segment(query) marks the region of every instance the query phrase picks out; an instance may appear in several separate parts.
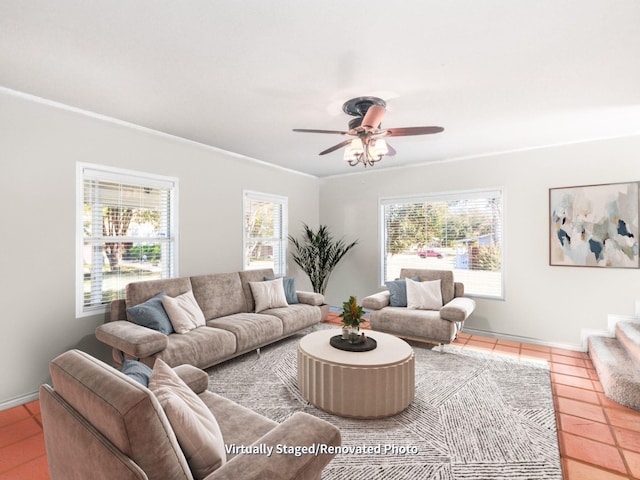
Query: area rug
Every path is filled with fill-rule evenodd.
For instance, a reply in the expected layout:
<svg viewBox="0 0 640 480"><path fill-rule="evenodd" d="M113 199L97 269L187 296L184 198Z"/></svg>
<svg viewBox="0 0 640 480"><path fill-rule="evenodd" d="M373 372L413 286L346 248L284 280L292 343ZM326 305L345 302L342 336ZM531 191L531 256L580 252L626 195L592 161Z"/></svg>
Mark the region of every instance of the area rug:
<svg viewBox="0 0 640 480"><path fill-rule="evenodd" d="M340 429L345 450L337 455L323 472L322 480L430 479L441 480L481 480L562 479L552 395L548 368L545 363L533 360L529 362L466 351L452 346L432 350L420 344L412 344L415 354L416 395L413 402L406 410L389 418L374 420L347 419L324 412L311 405L302 398L296 384L297 357L296 348L302 333L262 349L261 354L251 353L208 369L211 390L278 422L282 422L296 411L304 411L333 423Z"/></svg>

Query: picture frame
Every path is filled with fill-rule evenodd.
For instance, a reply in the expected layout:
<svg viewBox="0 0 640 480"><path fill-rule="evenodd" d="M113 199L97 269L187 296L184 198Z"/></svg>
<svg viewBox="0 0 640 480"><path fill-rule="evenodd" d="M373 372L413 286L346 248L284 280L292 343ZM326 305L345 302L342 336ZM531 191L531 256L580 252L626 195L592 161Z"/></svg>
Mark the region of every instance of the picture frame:
<svg viewBox="0 0 640 480"><path fill-rule="evenodd" d="M640 189L640 182L634 182L601 184L555 188L549 188L549 265L554 266L566 266L612 268L640 268L640 258L638 253Z"/></svg>

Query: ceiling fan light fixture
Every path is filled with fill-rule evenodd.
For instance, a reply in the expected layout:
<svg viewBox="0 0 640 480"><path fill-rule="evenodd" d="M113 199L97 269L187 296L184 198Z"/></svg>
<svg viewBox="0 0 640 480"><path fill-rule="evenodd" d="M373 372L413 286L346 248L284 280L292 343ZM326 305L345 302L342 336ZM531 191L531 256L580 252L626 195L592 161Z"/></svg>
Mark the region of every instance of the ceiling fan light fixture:
<svg viewBox="0 0 640 480"><path fill-rule="evenodd" d="M364 147L361 138L354 138L351 142L344 150L344 160L351 161L355 160L364 153Z"/></svg>
<svg viewBox="0 0 640 480"><path fill-rule="evenodd" d="M345 148L344 155L344 159L348 162L350 166L355 166L361 163L366 167L369 166L373 166L376 162L380 161L383 156L389 152L386 142L382 139L372 139L364 145L360 137L352 140L350 144Z"/></svg>
<svg viewBox="0 0 640 480"><path fill-rule="evenodd" d="M389 152L387 144L385 140L383 139L374 139L372 144L369 149L373 149L373 155L376 156L381 157L385 155Z"/></svg>

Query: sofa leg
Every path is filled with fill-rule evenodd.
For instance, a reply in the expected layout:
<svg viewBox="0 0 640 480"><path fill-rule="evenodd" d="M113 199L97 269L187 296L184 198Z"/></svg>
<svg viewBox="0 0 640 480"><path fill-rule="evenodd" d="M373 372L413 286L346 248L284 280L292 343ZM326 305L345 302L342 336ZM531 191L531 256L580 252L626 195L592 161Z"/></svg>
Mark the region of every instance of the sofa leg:
<svg viewBox="0 0 640 480"><path fill-rule="evenodd" d="M261 349L259 348L257 348L256 351L258 357L260 357L261 351Z"/></svg>

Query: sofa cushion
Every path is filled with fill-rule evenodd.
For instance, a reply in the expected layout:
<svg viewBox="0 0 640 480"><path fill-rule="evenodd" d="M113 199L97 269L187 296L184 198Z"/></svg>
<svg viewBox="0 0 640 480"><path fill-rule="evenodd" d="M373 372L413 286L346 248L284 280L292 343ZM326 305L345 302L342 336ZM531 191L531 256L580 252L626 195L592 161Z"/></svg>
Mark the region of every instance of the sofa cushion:
<svg viewBox="0 0 640 480"><path fill-rule="evenodd" d="M400 278L411 278L418 277L420 281L428 281L440 279L441 283L442 298L443 304L450 302L454 297L454 282L453 271L445 270L413 269L402 268L400 274Z"/></svg>
<svg viewBox="0 0 640 480"><path fill-rule="evenodd" d="M156 358L160 358L172 367L187 363L202 368L206 368L231 357L237 350L237 343L235 335L229 331L205 326L194 329L184 334L173 334L166 337L167 345L163 350L149 357L140 360L152 367Z"/></svg>
<svg viewBox="0 0 640 480"><path fill-rule="evenodd" d="M278 423L225 397L219 395L210 391L205 391L200 397L215 417L218 422L226 444L229 445L244 445L248 446L253 444L278 425ZM233 449L227 453L227 460L230 461L236 454ZM241 478L239 472L237 478Z"/></svg>
<svg viewBox="0 0 640 480"><path fill-rule="evenodd" d="M134 380L147 388L150 377L152 373L152 369L144 363L134 360L124 360L122 364L122 372L130 378Z"/></svg>
<svg viewBox="0 0 640 480"><path fill-rule="evenodd" d="M156 330L166 335L171 334L174 330L172 324L162 303L162 299L167 293L161 292L144 302L126 309L126 314L130 320L139 325Z"/></svg>
<svg viewBox="0 0 640 480"><path fill-rule="evenodd" d="M195 299L192 290L185 293L174 298L167 296L162 297L162 303L176 332L182 334L201 326L205 326L205 318L202 311Z"/></svg>
<svg viewBox="0 0 640 480"><path fill-rule="evenodd" d="M404 307L387 307L380 310L371 312L370 323L373 330L385 332L397 335L403 338L411 338L438 343L449 343L455 337L457 330L457 323L441 319L438 311L428 310L415 310Z"/></svg>
<svg viewBox="0 0 640 480"><path fill-rule="evenodd" d="M314 325L320 323L321 319L321 312L320 307L302 304L294 304L286 307L271 309L267 310L261 313L272 315L281 319L283 328L283 334L288 335L297 331Z"/></svg>
<svg viewBox="0 0 640 480"><path fill-rule="evenodd" d="M407 308L411 309L428 310L439 310L443 305L442 301L441 284L440 279L431 281L417 282L409 278L406 279L407 297Z"/></svg>
<svg viewBox="0 0 640 480"><path fill-rule="evenodd" d="M208 321L207 326L225 330L234 334L237 342L237 352L245 352L272 342L277 339L281 338L283 334L283 322L277 317L263 313L241 313L223 317Z"/></svg>
<svg viewBox="0 0 640 480"><path fill-rule="evenodd" d="M191 281L194 295L204 314L206 320L208 320L233 314L247 312L247 304L245 299L239 273L231 273L211 274L191 277Z"/></svg>
<svg viewBox="0 0 640 480"><path fill-rule="evenodd" d="M282 277L273 280L258 282L249 282L255 304L255 313L259 313L265 310L273 308L285 307L288 306L284 290Z"/></svg>
<svg viewBox="0 0 640 480"><path fill-rule="evenodd" d="M293 277L283 277L283 284L286 300L289 305L295 304L299 303L299 301L296 289L295 280ZM275 279L271 277L264 277L264 281L270 281Z"/></svg>
<svg viewBox="0 0 640 480"><path fill-rule="evenodd" d="M205 404L180 378L169 366L160 359L157 358L149 384L149 389L155 394L167 415L192 472L196 480L203 479L226 462L226 454L221 431L215 418Z"/></svg>

